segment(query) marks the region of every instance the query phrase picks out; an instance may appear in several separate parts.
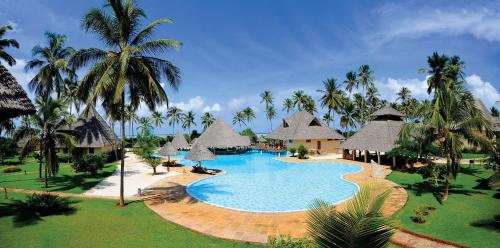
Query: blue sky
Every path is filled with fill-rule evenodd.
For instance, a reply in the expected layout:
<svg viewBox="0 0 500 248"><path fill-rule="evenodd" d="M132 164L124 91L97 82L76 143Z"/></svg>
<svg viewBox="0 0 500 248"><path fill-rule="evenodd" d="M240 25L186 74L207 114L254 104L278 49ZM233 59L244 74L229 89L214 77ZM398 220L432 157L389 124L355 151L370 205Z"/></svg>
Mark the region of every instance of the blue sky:
<svg viewBox="0 0 500 248"><path fill-rule="evenodd" d="M208 110L230 122L234 112L248 106L257 110L257 118L250 126L258 132L267 132L269 128L258 95L265 90L273 91L277 108L281 110L281 101L295 90L302 89L317 99L316 89L320 89L322 80L332 77L343 82L345 73L367 63L373 68L377 85L383 98L394 100L394 94L402 86L408 86L417 98L425 98L425 75L418 73L418 69L426 66L426 57L435 51L450 55L459 55L466 63L466 74L469 88L490 107L500 98L496 88L500 87L500 2L488 1L317 1L219 0L205 1L185 0L165 1L143 0L137 2L146 12L150 21L157 18L170 17L176 23L162 26L157 33L158 38L172 38L182 41L184 46L179 50L164 55L182 69L182 85L177 93L166 88L171 103L186 110L193 109L199 118L202 112ZM25 87L34 72L25 73L22 68L31 55L31 47L44 42L43 33L47 31L62 33L69 37L68 44L76 48L102 47L94 35L82 32L79 21L89 8L103 5L102 0L68 1L0 0L0 24L9 22L16 28L10 35L21 43L20 50L8 50L18 60L18 64L10 69ZM158 133L172 132L167 126L157 129ZM147 108L141 108L138 115L148 115ZM286 113L280 112L275 125ZM160 110L165 112L166 106L160 106Z"/></svg>

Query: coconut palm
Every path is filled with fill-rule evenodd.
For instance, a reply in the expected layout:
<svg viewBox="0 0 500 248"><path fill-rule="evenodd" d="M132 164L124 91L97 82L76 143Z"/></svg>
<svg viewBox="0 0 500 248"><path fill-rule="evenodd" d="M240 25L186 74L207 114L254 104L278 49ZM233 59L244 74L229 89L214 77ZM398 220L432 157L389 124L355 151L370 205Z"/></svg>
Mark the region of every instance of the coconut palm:
<svg viewBox="0 0 500 248"><path fill-rule="evenodd" d="M304 91L300 90L296 90L298 91L293 92L292 100L293 102L293 106L297 108L298 111L300 111L302 110L304 106L303 106L305 102L305 95Z"/></svg>
<svg viewBox="0 0 500 248"><path fill-rule="evenodd" d="M53 99L49 96L48 98L37 97L36 101L37 113L33 116L34 122L32 127L23 126L16 132L16 140L26 140L25 146L22 149L21 154L24 154L38 146L45 159L45 188L48 188L48 176L56 175L59 169L59 164L57 160L56 149L56 144L61 144L67 147L72 148L75 142L74 136L69 132L62 131L66 127L68 123L64 116L66 107L63 101L58 99Z"/></svg>
<svg viewBox="0 0 500 248"><path fill-rule="evenodd" d="M276 116L277 112L274 106L272 105L270 105L270 106L266 108L266 117L269 121L270 125L270 129L272 132L273 127L272 126L272 121Z"/></svg>
<svg viewBox="0 0 500 248"><path fill-rule="evenodd" d="M352 91L354 88L358 88L359 83L357 78L357 74L353 71L351 71L346 74L346 80L344 80L345 88L349 93L349 99L351 96Z"/></svg>
<svg viewBox="0 0 500 248"><path fill-rule="evenodd" d="M247 123L249 124L252 120L256 118L255 112L252 108L248 107L247 107L242 110L243 116L246 122Z"/></svg>
<svg viewBox="0 0 500 248"><path fill-rule="evenodd" d="M314 202L313 207L308 213L308 231L311 236L319 247L337 248L362 247L387 247L390 237L395 233L396 225L393 219L382 214L382 207L389 196L391 190L369 185L364 185L356 194L353 199L349 200L343 210L338 211L325 202L320 200Z"/></svg>
<svg viewBox="0 0 500 248"><path fill-rule="evenodd" d="M401 87L397 95L396 101L399 100L401 100L401 104L403 104L407 102L407 101L411 99L411 90L409 88L405 87Z"/></svg>
<svg viewBox="0 0 500 248"><path fill-rule="evenodd" d="M163 118L162 114L158 111L154 111L151 116L151 120L154 126L157 127L161 127L162 124L163 126Z"/></svg>
<svg viewBox="0 0 500 248"><path fill-rule="evenodd" d="M307 95L304 95L302 100L303 110L304 110L312 114L313 114L316 112L317 112L316 104L314 100L311 96Z"/></svg>
<svg viewBox="0 0 500 248"><path fill-rule="evenodd" d="M80 111L81 101L81 100L78 93L78 89L79 87L78 82L76 78L76 74L71 76L64 79L64 90L62 94L62 97L65 101L69 107L69 114L72 115L73 113L73 105L77 113Z"/></svg>
<svg viewBox="0 0 500 248"><path fill-rule="evenodd" d="M285 100L284 98L283 105L283 110L287 112L288 114L293 108L293 103L292 99L288 98L286 98Z"/></svg>
<svg viewBox="0 0 500 248"><path fill-rule="evenodd" d="M356 109L354 105L351 101L347 101L341 111L340 115L340 124L342 128L344 128L345 133L349 133L347 132L349 128L355 128L356 126Z"/></svg>
<svg viewBox="0 0 500 248"><path fill-rule="evenodd" d="M239 124L240 128L242 125L246 125L245 120L246 120L245 115L246 114L242 111L239 111L235 113L232 120L233 125Z"/></svg>
<svg viewBox="0 0 500 248"><path fill-rule="evenodd" d="M48 32L45 33L47 41L47 46L43 47L37 44L32 50L32 55L33 59L27 62L25 69L27 71L35 69L38 69L37 73L29 83L30 89L35 90L36 94L47 98L51 93L56 92L57 97L59 99L64 90L64 82L63 75L72 73L68 66L68 61L70 57L74 52L73 47L66 47L65 45L67 37L64 35Z"/></svg>
<svg viewBox="0 0 500 248"><path fill-rule="evenodd" d="M334 113L338 113L342 107L345 101L345 97L344 93L340 88L340 86L335 79L328 79L325 81L323 81L323 88L316 91L322 94L320 101L322 107L326 107L328 111L328 115L332 118L328 123L332 122L334 117Z"/></svg>
<svg viewBox="0 0 500 248"><path fill-rule="evenodd" d="M146 117L140 117L137 122L138 122L138 126L137 129L141 131L141 133L143 133L147 130L149 131L153 128L152 121L150 118Z"/></svg>
<svg viewBox="0 0 500 248"><path fill-rule="evenodd" d="M182 127L190 132L191 127L196 125L195 118L196 116L194 112L193 111L189 111L183 116L182 121Z"/></svg>
<svg viewBox="0 0 500 248"><path fill-rule="evenodd" d="M330 124L333 120L332 116L328 113L325 113L323 116L322 120L328 125L326 126L330 126Z"/></svg>
<svg viewBox="0 0 500 248"><path fill-rule="evenodd" d="M6 61L9 66L12 66L16 64L15 60L11 55L6 52L5 53L5 48L12 47L19 48L19 43L14 39L6 39L2 37L8 32L6 31L8 31L13 29L11 25L7 24L1 27L0 28L0 65L2 60Z"/></svg>
<svg viewBox="0 0 500 248"><path fill-rule="evenodd" d="M127 120L129 125L130 134L133 138L134 134L134 123L136 123L138 119L138 117L135 113L136 109L131 104L127 104L125 107L125 120ZM119 109L117 110L113 108L109 107L105 109L107 109L107 112L118 112L118 114L121 110ZM120 119L121 121L121 116Z"/></svg>
<svg viewBox="0 0 500 248"><path fill-rule="evenodd" d="M357 76L359 84L363 87L363 90L368 88L369 87L373 84L373 72L369 66L370 65L363 65L358 68L358 72Z"/></svg>
<svg viewBox="0 0 500 248"><path fill-rule="evenodd" d="M201 124L202 124L204 129L208 128L215 120L215 118L211 113L207 112L205 112L202 117L202 119Z"/></svg>
<svg viewBox="0 0 500 248"><path fill-rule="evenodd" d="M369 115L370 115L377 110L378 110L378 108L380 100L379 98L380 94L379 95L378 90L373 83L367 88L366 93L365 100L367 104L368 114Z"/></svg>
<svg viewBox="0 0 500 248"><path fill-rule="evenodd" d="M274 98L271 91L264 91L264 92L260 94L261 99L261 103L265 103L265 108L267 109L271 104L272 106Z"/></svg>
<svg viewBox="0 0 500 248"><path fill-rule="evenodd" d="M125 137L125 105L128 100L135 110L142 101L153 111L158 104L168 103L168 99L161 82L165 78L171 88L177 89L180 82L180 70L170 61L157 57L164 54L171 49L181 48L181 43L171 39L153 39L154 32L160 24L173 22L166 18L156 20L141 29L140 25L146 17L145 12L135 4L134 0L109 0L106 5L101 8L91 8L83 18L82 24L84 31L95 33L108 49L92 48L79 50L71 59L71 64L74 68L91 67L81 81L80 92L83 98L94 103L99 97L104 101L113 102L103 104L104 107L119 105L121 114L121 127L122 137ZM124 206L123 187L124 163L124 143L122 139L122 152L120 182L120 205Z"/></svg>
<svg viewBox="0 0 500 248"><path fill-rule="evenodd" d="M429 78L427 80L428 88L427 92L430 94L434 88L439 88L443 85L445 74L444 76L445 71L445 67L447 66L449 59L446 55L440 55L435 51L432 55L427 58L427 62L430 68L428 69L420 69L419 72L429 74Z"/></svg>
<svg viewBox="0 0 500 248"><path fill-rule="evenodd" d="M166 118L168 121L169 126L172 126L172 133L175 134L175 125L180 123L182 121L183 117L183 113L181 109L175 106L173 106L167 110Z"/></svg>

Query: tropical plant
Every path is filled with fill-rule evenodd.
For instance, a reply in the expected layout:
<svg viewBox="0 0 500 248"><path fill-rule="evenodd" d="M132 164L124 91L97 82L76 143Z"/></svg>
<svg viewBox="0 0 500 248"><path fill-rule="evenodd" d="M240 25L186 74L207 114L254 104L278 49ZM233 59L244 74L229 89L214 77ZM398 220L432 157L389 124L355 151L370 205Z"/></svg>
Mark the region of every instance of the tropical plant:
<svg viewBox="0 0 500 248"><path fill-rule="evenodd" d="M130 104L128 104L125 106L124 113L124 117L126 121L127 119L129 126L130 134L133 138L134 134L134 123L138 122L139 117L135 114L136 108ZM107 112L111 112L112 113L116 112L119 116L117 116L121 121L121 114L119 114L121 110L111 107L112 108L108 108Z"/></svg>
<svg viewBox="0 0 500 248"><path fill-rule="evenodd" d="M313 113L317 112L316 104L314 100L311 96L307 95L306 94L303 98L303 109L308 112L312 114L315 114Z"/></svg>
<svg viewBox="0 0 500 248"><path fill-rule="evenodd" d="M312 240L305 238L293 238L287 235L280 235L277 237L270 237L268 240L268 247L273 248L317 248L317 246Z"/></svg>
<svg viewBox="0 0 500 248"><path fill-rule="evenodd" d="M66 107L62 100L55 100L49 96L46 100L41 97L37 97L36 102L37 112L33 117L35 122L34 122L32 127L21 127L15 134L16 140L25 140L26 142L21 151L21 156L25 156L29 151L33 151L38 146L42 152L45 159L45 188L48 188L48 175L53 176L59 171L59 164L57 159L56 144L60 144L72 149L75 142L74 134L70 132L64 131L68 121L64 118L65 114L64 114Z"/></svg>
<svg viewBox="0 0 500 248"><path fill-rule="evenodd" d="M49 32L45 32L45 36L47 40L47 46L43 47L37 44L32 50L32 55L33 59L27 62L25 69L27 71L39 68L38 69L37 73L29 83L30 89L35 90L36 94L46 99L51 93L56 92L57 98L60 98L61 94L64 92L65 88L63 76L64 74L69 75L72 73L70 68L68 66L68 61L70 57L74 52L73 47L66 47L65 45L67 37L63 35Z"/></svg>
<svg viewBox="0 0 500 248"><path fill-rule="evenodd" d="M240 128L242 125L246 125L245 121L246 119L245 114L243 111L239 111L235 113L232 120L233 125L239 124Z"/></svg>
<svg viewBox="0 0 500 248"><path fill-rule="evenodd" d="M151 120L154 126L157 127L161 127L162 124L163 126L163 118L162 114L158 111L154 111L151 116Z"/></svg>
<svg viewBox="0 0 500 248"><path fill-rule="evenodd" d="M72 110L74 105L77 114L80 110L81 102L81 100L78 93L78 89L79 87L76 75L70 75L70 76L64 79L62 97L65 101L67 104L69 108L69 115L73 114ZM74 74L73 72L69 72L69 74Z"/></svg>
<svg viewBox="0 0 500 248"><path fill-rule="evenodd" d="M273 101L274 99L273 95L271 91L264 91L264 92L260 94L261 99L261 103L265 103L265 107L266 109L271 105L273 105Z"/></svg>
<svg viewBox="0 0 500 248"><path fill-rule="evenodd" d="M266 108L266 117L269 121L270 125L270 130L274 129L273 128L272 124L272 120L276 117L277 112L274 106L272 105L270 105L270 106Z"/></svg>
<svg viewBox="0 0 500 248"><path fill-rule="evenodd" d="M396 100L401 100L401 104L403 105L404 104L409 100L411 99L411 90L409 88L405 87L401 87L398 93L397 92L397 96Z"/></svg>
<svg viewBox="0 0 500 248"><path fill-rule="evenodd" d="M73 68L91 67L81 81L80 90L81 96L89 102L95 102L99 96L102 100L105 108L118 108L121 115L121 136L125 138L125 104L127 100L135 110L142 101L147 105L149 109L154 111L157 105L169 102L160 80L165 79L174 90L178 88L180 81L180 70L170 61L155 56L163 54L171 49L181 48L181 43L171 39L153 39L154 32L160 24L173 22L167 18L155 20L142 29L140 27L141 21L146 18L145 12L135 4L134 0L109 0L103 8L92 8L85 15L82 22L83 30L96 34L109 50L94 48L83 49L76 52L70 62ZM120 205L124 206L123 182L124 174L124 139L122 139L121 150Z"/></svg>
<svg viewBox="0 0 500 248"><path fill-rule="evenodd" d="M173 106L167 110L166 118L168 121L168 123L171 127L172 125L172 133L175 134L175 125L180 123L181 122L183 118L183 114L182 109L179 108L175 106Z"/></svg>
<svg viewBox="0 0 500 248"><path fill-rule="evenodd" d="M319 247L337 248L358 247L387 247L390 237L395 233L396 223L389 217L385 217L382 213L382 208L390 193L390 189L384 189L378 186L368 184L362 187L351 200L347 202L343 210L339 211L332 207L324 201L318 200L313 203L312 208L308 213L308 232Z"/></svg>
<svg viewBox="0 0 500 248"><path fill-rule="evenodd" d="M137 128L141 133L145 131L146 130L150 130L154 127L153 126L151 122L151 119L147 117L140 117L137 122L138 122L138 126Z"/></svg>
<svg viewBox="0 0 500 248"><path fill-rule="evenodd" d="M287 99L284 99L283 104L283 110L287 112L288 114L292 109L293 111L293 100L289 98L285 98Z"/></svg>
<svg viewBox="0 0 500 248"><path fill-rule="evenodd" d="M191 131L191 127L196 125L195 118L196 116L194 112L193 111L189 111L183 116L182 121L182 127L183 129L187 129L189 133Z"/></svg>
<svg viewBox="0 0 500 248"><path fill-rule="evenodd" d="M323 82L323 89L318 90L316 91L322 94L320 101L322 107L326 107L328 111L328 115L330 118L327 125L333 120L334 114L339 112L343 106L345 101L345 97L344 93L340 88L340 86L335 79L330 78Z"/></svg>
<svg viewBox="0 0 500 248"><path fill-rule="evenodd" d="M306 159L307 157L308 151L305 147L304 145L299 145L297 148L297 157L300 159Z"/></svg>
<svg viewBox="0 0 500 248"><path fill-rule="evenodd" d="M0 120L0 135L4 135L3 134L7 135L7 136L12 134L15 130L16 127L14 122L13 119L3 119L5 120Z"/></svg>
<svg viewBox="0 0 500 248"><path fill-rule="evenodd" d="M357 74L353 71L351 71L346 74L346 80L344 81L345 87L345 88L349 93L349 99L350 99L352 91L354 88L358 88L359 83L357 78Z"/></svg>
<svg viewBox="0 0 500 248"><path fill-rule="evenodd" d="M492 106L490 110L492 116L495 117L499 117L500 115L500 113L498 109L496 108L494 107L496 106Z"/></svg>
<svg viewBox="0 0 500 248"><path fill-rule="evenodd" d="M291 157L295 157L295 153L297 152L297 147L293 146L292 146L288 148L288 150L291 154Z"/></svg>
<svg viewBox="0 0 500 248"><path fill-rule="evenodd" d="M211 113L207 112L205 112L202 117L201 124L202 124L204 129L208 128L215 120L215 118Z"/></svg>
<svg viewBox="0 0 500 248"><path fill-rule="evenodd" d="M346 101L345 105L344 106L341 111L340 122L341 127L344 128L345 133L349 133L347 131L351 128L355 128L356 126L356 110L354 104L350 101Z"/></svg>
<svg viewBox="0 0 500 248"><path fill-rule="evenodd" d="M427 64L429 65L429 69L420 69L419 72L429 74L429 77L427 78L428 90L427 89L428 94L431 94L432 90L443 87L446 80L445 77L445 71L448 64L449 58L444 55L440 55L435 51L432 55L427 58Z"/></svg>
<svg viewBox="0 0 500 248"><path fill-rule="evenodd" d="M333 122L333 118L329 113L325 113L322 118L322 121L326 123L328 127L329 125L330 127L330 123Z"/></svg>
<svg viewBox="0 0 500 248"><path fill-rule="evenodd" d="M10 138L2 137L0 135L0 163L4 163L4 159L9 158L15 155L17 155L17 146L16 141Z"/></svg>
<svg viewBox="0 0 500 248"><path fill-rule="evenodd" d="M293 93L292 100L294 109L296 107L298 111L302 111L304 106L305 101L305 95L306 95L303 90L296 90L298 91L294 91Z"/></svg>
<svg viewBox="0 0 500 248"><path fill-rule="evenodd" d="M256 118L255 112L252 108L248 107L247 107L242 110L242 111L244 118L246 122L246 123L250 123L252 120Z"/></svg>
<svg viewBox="0 0 500 248"><path fill-rule="evenodd" d="M9 39L3 38L7 31L13 30L12 26L8 24L4 25L5 26L0 27L0 65L2 60L6 61L9 66L12 66L16 64L16 62L14 58L9 54L4 49L10 47L19 48L19 43L14 39Z"/></svg>
<svg viewBox="0 0 500 248"><path fill-rule="evenodd" d="M100 154L86 154L81 157L82 158L75 159L71 166L77 172L87 172L92 176L96 176L98 171L104 168L104 166L108 158L107 154L102 153Z"/></svg>
<svg viewBox="0 0 500 248"><path fill-rule="evenodd" d="M35 213L40 216L45 216L63 213L70 212L74 210L74 208L70 206L72 202L67 198L61 197L55 194L45 193L34 193L31 195L26 196L26 201L15 201L15 205L17 205L17 209L22 211L24 210L28 210Z"/></svg>
<svg viewBox="0 0 500 248"><path fill-rule="evenodd" d="M254 133L252 129L248 128L243 130L240 133L240 135L244 136L248 136L249 137L252 144L258 143L257 142L258 138L256 134Z"/></svg>

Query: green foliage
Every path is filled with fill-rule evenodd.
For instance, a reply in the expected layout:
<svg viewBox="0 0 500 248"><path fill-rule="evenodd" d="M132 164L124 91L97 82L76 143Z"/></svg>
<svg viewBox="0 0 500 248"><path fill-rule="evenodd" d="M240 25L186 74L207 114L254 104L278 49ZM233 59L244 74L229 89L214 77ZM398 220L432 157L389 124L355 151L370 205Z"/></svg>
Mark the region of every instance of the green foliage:
<svg viewBox="0 0 500 248"><path fill-rule="evenodd" d="M256 134L254 133L252 129L248 128L243 130L239 133L241 134L239 135L246 136L250 137L250 140L252 144L258 143L257 142L258 138Z"/></svg>
<svg viewBox="0 0 500 248"><path fill-rule="evenodd" d="M141 133L137 136L137 141L135 149L134 147L134 152L145 159L150 157L153 153L155 148L159 145L159 138L156 136L152 134L151 129L147 128L148 129L143 129Z"/></svg>
<svg viewBox="0 0 500 248"><path fill-rule="evenodd" d="M414 216L411 216L412 221L419 224L422 224L426 222L426 215L427 217L430 213L432 211L436 210L436 208L432 206L424 205L426 206L420 206L418 207L413 209Z"/></svg>
<svg viewBox="0 0 500 248"><path fill-rule="evenodd" d="M318 247L313 241L305 238L293 238L287 235L281 235L277 237L269 237L268 242L268 247L273 248L314 248Z"/></svg>
<svg viewBox="0 0 500 248"><path fill-rule="evenodd" d="M0 137L0 163L1 163L5 160L3 159L9 158L13 156L17 155L17 146L16 142L12 139L10 138Z"/></svg>
<svg viewBox="0 0 500 248"><path fill-rule="evenodd" d="M193 130L190 135L190 141L194 140L194 139L199 137L200 135L197 130Z"/></svg>
<svg viewBox="0 0 500 248"><path fill-rule="evenodd" d="M425 179L433 179L435 187L439 187L439 180L444 180L446 179L447 171L446 165L442 164L438 164L430 162L427 165L422 167L418 168L417 172Z"/></svg>
<svg viewBox="0 0 500 248"><path fill-rule="evenodd" d="M4 168L3 171L5 173L10 173L22 171L22 169L18 167L14 166L12 166L10 167Z"/></svg>
<svg viewBox="0 0 500 248"><path fill-rule="evenodd" d="M161 163L161 159L159 158L154 157L150 156L149 156L145 158L146 162L149 166L153 168L153 173L156 174L156 167L158 167Z"/></svg>
<svg viewBox="0 0 500 248"><path fill-rule="evenodd" d="M34 193L26 198L24 205L27 209L35 212L39 215L44 216L66 212L72 210L70 206L70 201L66 198L59 197L59 196L47 193L38 194Z"/></svg>
<svg viewBox="0 0 500 248"><path fill-rule="evenodd" d="M319 200L314 203L312 208L308 214L308 231L311 236L319 247L336 247L340 248L357 247L385 247L389 242L390 237L395 233L395 223L391 218L382 216L382 207L390 193L390 189L384 189L376 187L372 185L367 185L362 187L354 197L346 203L345 208L341 211L337 211L327 203Z"/></svg>
<svg viewBox="0 0 500 248"><path fill-rule="evenodd" d="M72 158L73 157L69 154L63 153L59 153L58 155L57 153L57 158L58 162L64 163L67 162L71 162Z"/></svg>
<svg viewBox="0 0 500 248"><path fill-rule="evenodd" d="M306 148L305 149L304 145L300 145L299 147L298 145L297 151L299 160L300 159L306 159L307 157L308 152Z"/></svg>
<svg viewBox="0 0 500 248"><path fill-rule="evenodd" d="M288 150L291 154L292 157L295 157L295 153L297 152L297 148L294 146L290 147L289 146Z"/></svg>
<svg viewBox="0 0 500 248"><path fill-rule="evenodd" d="M85 154L82 158L75 160L71 165L73 169L77 172L87 172L91 174L92 175L96 175L98 170L101 170L104 166L107 160L108 155L106 154Z"/></svg>

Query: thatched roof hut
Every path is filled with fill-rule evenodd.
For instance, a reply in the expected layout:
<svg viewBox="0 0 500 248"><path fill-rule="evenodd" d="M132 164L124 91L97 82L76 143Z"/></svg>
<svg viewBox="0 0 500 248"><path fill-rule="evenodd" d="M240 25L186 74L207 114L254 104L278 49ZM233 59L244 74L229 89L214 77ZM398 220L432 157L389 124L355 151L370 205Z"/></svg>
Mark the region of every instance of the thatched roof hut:
<svg viewBox="0 0 500 248"><path fill-rule="evenodd" d="M0 64L0 120L10 119L22 115L29 115L35 113L35 108L24 89L20 86L16 80L8 71L4 66Z"/></svg>
<svg viewBox="0 0 500 248"><path fill-rule="evenodd" d="M399 134L403 125L403 114L389 106L385 106L371 115L372 120L365 126L359 130L351 137L341 144L341 147L345 149L370 151L387 152L394 148L396 140L399 138Z"/></svg>
<svg viewBox="0 0 500 248"><path fill-rule="evenodd" d="M484 118L491 122L493 131L498 132L500 132L500 118L492 116L489 110L488 109L481 100L477 99L475 99L475 105L483 114Z"/></svg>
<svg viewBox="0 0 500 248"><path fill-rule="evenodd" d="M325 139L342 140L345 138L334 130L325 125L317 118L311 114L305 111L300 111L287 118L283 119L283 123L271 132L267 137L268 138L280 140L300 140L321 139Z"/></svg>
<svg viewBox="0 0 500 248"><path fill-rule="evenodd" d="M189 148L189 145L183 134L181 132L177 132L174 137L172 141L172 145L177 149L185 149Z"/></svg>
<svg viewBox="0 0 500 248"><path fill-rule="evenodd" d="M166 142L164 146L159 149L157 153L162 156L174 156L180 153L179 152L179 151L175 148L171 142Z"/></svg>
<svg viewBox="0 0 500 248"><path fill-rule="evenodd" d="M201 145L205 147L214 148L225 148L242 147L246 147L250 146L250 140L242 136L237 133L226 123L222 119L218 119L210 126L209 126L197 140L195 145Z"/></svg>
<svg viewBox="0 0 500 248"><path fill-rule="evenodd" d="M191 149L185 156L185 159L196 161L215 160L216 156L206 147L197 143Z"/></svg>
<svg viewBox="0 0 500 248"><path fill-rule="evenodd" d="M113 131L96 110L93 105L88 105L82 112L79 117L75 123L67 128L74 131L77 133L78 137L76 144L76 147L81 148L91 148L104 147L116 145L119 143L118 139Z"/></svg>

